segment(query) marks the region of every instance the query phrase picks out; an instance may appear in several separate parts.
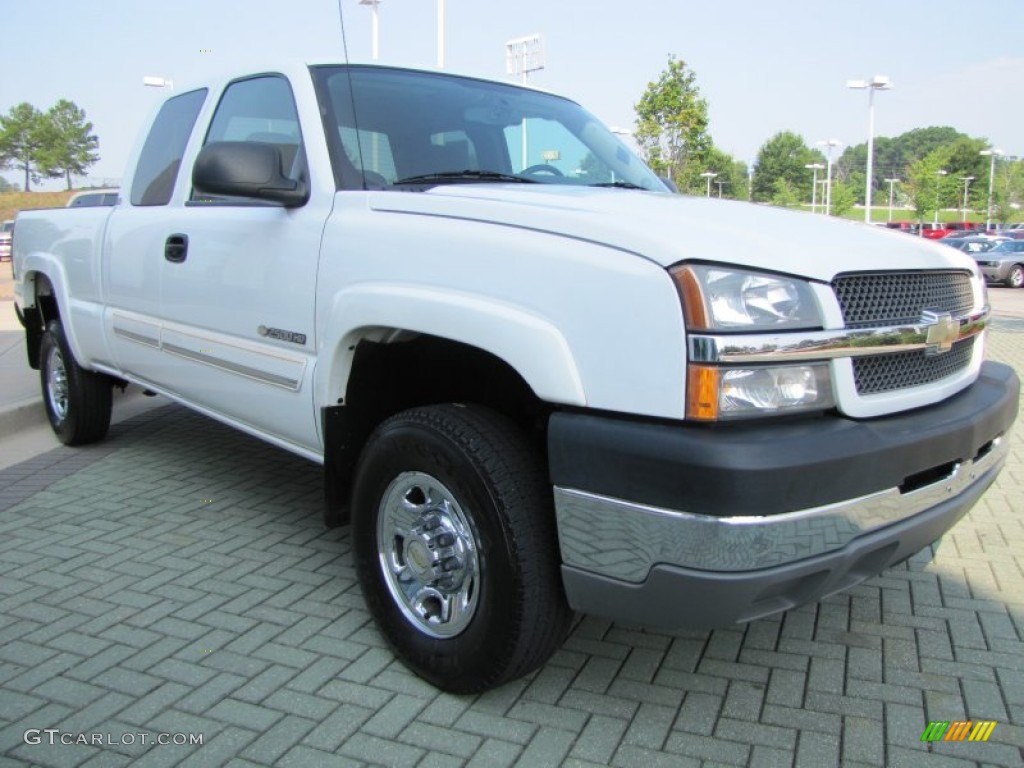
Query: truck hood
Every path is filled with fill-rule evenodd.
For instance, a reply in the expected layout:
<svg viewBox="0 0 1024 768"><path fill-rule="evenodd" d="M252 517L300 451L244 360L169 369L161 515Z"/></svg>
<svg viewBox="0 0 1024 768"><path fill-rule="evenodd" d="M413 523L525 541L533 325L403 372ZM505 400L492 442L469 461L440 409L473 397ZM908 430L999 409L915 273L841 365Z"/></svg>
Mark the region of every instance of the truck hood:
<svg viewBox="0 0 1024 768"><path fill-rule="evenodd" d="M437 186L421 192L379 191L367 193L371 210L473 220L585 240L635 254L666 267L685 260L705 260L783 272L828 282L838 271L911 270L954 268L976 271L975 260L952 248L902 233L849 221L736 201L631 190L547 184L462 184Z"/></svg>

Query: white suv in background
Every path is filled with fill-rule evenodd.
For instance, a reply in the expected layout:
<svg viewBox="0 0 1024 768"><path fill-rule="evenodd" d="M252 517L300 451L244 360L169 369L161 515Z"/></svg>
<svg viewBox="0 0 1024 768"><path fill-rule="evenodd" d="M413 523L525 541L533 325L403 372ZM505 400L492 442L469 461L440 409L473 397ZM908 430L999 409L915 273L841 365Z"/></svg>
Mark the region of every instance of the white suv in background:
<svg viewBox="0 0 1024 768"><path fill-rule="evenodd" d="M86 207L113 206L117 204L120 192L118 188L110 188L108 189L96 189L79 192L73 195L67 203L67 207Z"/></svg>
<svg viewBox="0 0 1024 768"><path fill-rule="evenodd" d="M0 261L10 261L12 252L11 247L13 230L14 226L14 220L5 220L0 227Z"/></svg>

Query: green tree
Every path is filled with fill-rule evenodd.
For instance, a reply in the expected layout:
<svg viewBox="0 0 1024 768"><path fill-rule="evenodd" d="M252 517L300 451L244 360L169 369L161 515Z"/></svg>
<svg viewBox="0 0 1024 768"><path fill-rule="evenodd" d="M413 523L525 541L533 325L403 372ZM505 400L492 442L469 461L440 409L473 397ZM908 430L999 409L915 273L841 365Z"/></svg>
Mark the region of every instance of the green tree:
<svg viewBox="0 0 1024 768"><path fill-rule="evenodd" d="M707 102L700 95L694 72L682 60L670 55L667 68L661 72L657 81L649 83L638 104L634 107L637 116L635 138L648 164L658 173L674 180L681 189L689 189L693 178L703 171L712 143L708 130Z"/></svg>
<svg viewBox="0 0 1024 768"><path fill-rule="evenodd" d="M753 182L752 196L755 201L768 202L774 199L779 189L777 182L783 179L802 200L811 201L812 172L805 167L813 163L824 163L824 159L820 152L808 148L802 137L790 131L784 131L775 135L762 146L759 152Z"/></svg>
<svg viewBox="0 0 1024 768"><path fill-rule="evenodd" d="M923 158L912 163L907 172L907 183L904 187L910 198L918 221L923 223L932 213L936 218L940 209L950 204L955 196L955 186L958 182L951 178L947 167L950 159L951 149L947 146L936 149Z"/></svg>
<svg viewBox="0 0 1024 768"><path fill-rule="evenodd" d="M831 193L831 215L839 217L843 216L851 211L854 207L857 198L853 187L850 183L833 181Z"/></svg>
<svg viewBox="0 0 1024 768"><path fill-rule="evenodd" d="M996 172L993 187L993 218L1002 225L1022 220L1022 208L1024 208L1024 161L1004 160L996 164Z"/></svg>
<svg viewBox="0 0 1024 768"><path fill-rule="evenodd" d="M38 170L41 150L43 145L45 120L43 115L34 107L26 102L13 106L6 116L0 116L0 167L19 169L24 172L24 191L31 191L31 181L41 181Z"/></svg>
<svg viewBox="0 0 1024 768"><path fill-rule="evenodd" d="M770 201L772 205L783 207L798 207L801 203L801 198L794 185L785 178L780 177L775 180L774 191Z"/></svg>
<svg viewBox="0 0 1024 768"><path fill-rule="evenodd" d="M978 142L953 128L946 126L934 126L912 130L894 138L877 136L874 141L873 188L873 201L880 203L883 198L887 202L887 187L884 178L904 178L910 166L937 149L955 144L961 141ZM863 142L846 148L834 165L836 177L852 185L857 201L863 204L867 151L867 143ZM973 175L970 171L964 172L966 168L978 165L972 160L968 162L964 161L950 171L962 175Z"/></svg>
<svg viewBox="0 0 1024 768"><path fill-rule="evenodd" d="M51 178L65 177L68 191L72 188L71 175L84 175L87 169L97 161L98 138L92 133L93 124L87 121L85 111L72 102L62 98L46 114L42 123L42 145L38 154L39 172Z"/></svg>

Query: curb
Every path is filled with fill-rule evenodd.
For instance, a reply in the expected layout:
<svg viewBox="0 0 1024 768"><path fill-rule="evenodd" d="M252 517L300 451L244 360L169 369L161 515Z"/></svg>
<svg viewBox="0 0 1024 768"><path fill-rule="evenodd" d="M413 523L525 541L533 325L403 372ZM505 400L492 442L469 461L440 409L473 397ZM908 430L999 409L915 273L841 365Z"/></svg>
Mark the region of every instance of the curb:
<svg viewBox="0 0 1024 768"><path fill-rule="evenodd" d="M33 397L8 405L0 406L0 434L7 436L30 427L42 425L47 423L44 406L41 397Z"/></svg>

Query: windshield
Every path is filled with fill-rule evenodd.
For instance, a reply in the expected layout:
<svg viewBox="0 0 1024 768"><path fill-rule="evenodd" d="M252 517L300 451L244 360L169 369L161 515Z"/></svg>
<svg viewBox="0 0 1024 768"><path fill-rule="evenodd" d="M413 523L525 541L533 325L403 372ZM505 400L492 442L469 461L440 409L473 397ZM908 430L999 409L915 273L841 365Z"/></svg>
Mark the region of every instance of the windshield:
<svg viewBox="0 0 1024 768"><path fill-rule="evenodd" d="M1024 241L1007 241L1001 243L991 250L992 253L998 252L1003 253L1013 253L1024 252Z"/></svg>
<svg viewBox="0 0 1024 768"><path fill-rule="evenodd" d="M326 125L339 189L418 187L425 184L526 182L574 185L604 185L667 191L655 174L596 118L568 99L516 86L443 74L377 67L353 66L313 68Z"/></svg>

